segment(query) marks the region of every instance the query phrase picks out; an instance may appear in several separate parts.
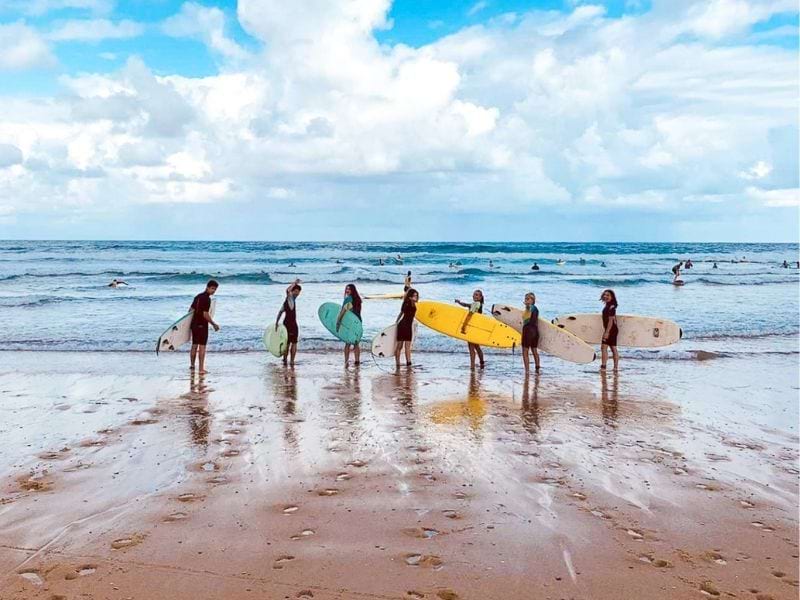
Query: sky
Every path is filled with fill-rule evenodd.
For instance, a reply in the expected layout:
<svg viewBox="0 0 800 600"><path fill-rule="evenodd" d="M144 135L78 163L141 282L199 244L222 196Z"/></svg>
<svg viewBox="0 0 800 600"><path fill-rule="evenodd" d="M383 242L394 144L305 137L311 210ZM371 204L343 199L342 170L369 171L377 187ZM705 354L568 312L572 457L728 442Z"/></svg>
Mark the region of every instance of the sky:
<svg viewBox="0 0 800 600"><path fill-rule="evenodd" d="M796 0L361 0L229 0L194 2L167 0L0 0L0 239L455 240L566 241L797 241L799 237L798 112L798 6Z"/></svg>

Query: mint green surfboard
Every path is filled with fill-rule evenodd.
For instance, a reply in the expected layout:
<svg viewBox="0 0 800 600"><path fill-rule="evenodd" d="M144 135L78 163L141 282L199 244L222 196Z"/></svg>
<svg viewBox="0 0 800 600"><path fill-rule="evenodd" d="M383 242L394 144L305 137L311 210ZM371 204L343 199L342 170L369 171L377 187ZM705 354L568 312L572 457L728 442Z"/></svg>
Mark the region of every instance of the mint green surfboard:
<svg viewBox="0 0 800 600"><path fill-rule="evenodd" d="M263 342L266 350L277 357L283 357L287 351L288 345L288 332L285 326L281 324L276 327L273 323L266 327L263 337Z"/></svg>
<svg viewBox="0 0 800 600"><path fill-rule="evenodd" d="M361 320L350 311L344 314L339 330L336 329L336 323L341 307L339 304L328 302L319 306L318 313L320 320L327 330L338 339L348 344L358 344L361 340L363 333L363 326Z"/></svg>

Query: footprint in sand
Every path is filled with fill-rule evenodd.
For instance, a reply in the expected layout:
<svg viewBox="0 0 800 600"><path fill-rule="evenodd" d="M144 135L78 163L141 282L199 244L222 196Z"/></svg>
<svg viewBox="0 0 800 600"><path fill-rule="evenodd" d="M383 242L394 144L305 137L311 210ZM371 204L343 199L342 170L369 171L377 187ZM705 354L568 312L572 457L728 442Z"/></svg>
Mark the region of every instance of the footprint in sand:
<svg viewBox="0 0 800 600"><path fill-rule="evenodd" d="M179 495L176 499L181 502L190 503L188 502L193 502L204 499L204 496L199 494L193 493L184 493Z"/></svg>
<svg viewBox="0 0 800 600"><path fill-rule="evenodd" d="M578 492L573 492L575 493L570 494L570 496L577 499L582 501L587 499L587 497L585 494Z"/></svg>
<svg viewBox="0 0 800 600"><path fill-rule="evenodd" d="M230 435L240 435L242 432L242 430L237 428L230 428L232 429L228 429L224 430L224 433Z"/></svg>
<svg viewBox="0 0 800 600"><path fill-rule="evenodd" d="M404 555L404 561L409 566L427 568L438 570L442 568L444 563L440 557L433 555L424 555L412 553Z"/></svg>
<svg viewBox="0 0 800 600"><path fill-rule="evenodd" d="M420 527L415 527L413 528L408 528L403 530L404 534L412 537L424 539L430 539L442 533L437 530L432 528Z"/></svg>
<svg viewBox="0 0 800 600"><path fill-rule="evenodd" d="M347 464L350 466L357 468L362 468L366 466L367 466L367 462L366 462L362 460L355 460Z"/></svg>
<svg viewBox="0 0 800 600"><path fill-rule="evenodd" d="M709 551L704 553L702 557L708 562L712 562L719 565L727 565L727 561L719 552L715 551Z"/></svg>
<svg viewBox="0 0 800 600"><path fill-rule="evenodd" d="M317 492L318 495L323 497L327 497L334 496L338 494L339 494L339 490L334 488L329 488L327 489L321 490Z"/></svg>
<svg viewBox="0 0 800 600"><path fill-rule="evenodd" d="M70 451L69 448L64 448L58 451L52 451L44 452L38 455L39 458L43 460L59 460L65 458Z"/></svg>
<svg viewBox="0 0 800 600"><path fill-rule="evenodd" d="M313 591L309 590L303 590L299 592L298 592L296 596L296 598L303 600L304 599L309 599L314 597Z"/></svg>
<svg viewBox="0 0 800 600"><path fill-rule="evenodd" d="M707 596L712 597L718 597L721 595L715 586L712 581L706 581L700 584L700 589L701 593Z"/></svg>
<svg viewBox="0 0 800 600"><path fill-rule="evenodd" d="M220 464L214 461L206 461L201 463L197 463L193 466L193 470L199 472L204 472L208 473L217 471L221 468Z"/></svg>
<svg viewBox="0 0 800 600"><path fill-rule="evenodd" d="M664 559L658 559L653 556L648 554L638 556L640 561L651 565L658 568L672 568L673 564L669 561Z"/></svg>
<svg viewBox="0 0 800 600"><path fill-rule="evenodd" d="M626 532L630 537L636 540L640 540L644 539L644 537L643 533L637 530L633 529L627 529Z"/></svg>
<svg viewBox="0 0 800 600"><path fill-rule="evenodd" d="M281 510L285 514L291 514L296 513L299 509L299 507L295 505L287 505Z"/></svg>
<svg viewBox="0 0 800 600"><path fill-rule="evenodd" d="M92 438L81 441L79 445L82 447L99 447L104 446L107 444L106 440L100 439L90 439Z"/></svg>
<svg viewBox="0 0 800 600"><path fill-rule="evenodd" d="M228 458L239 456L240 452L239 450L235 449L228 449L222 453L222 456Z"/></svg>
<svg viewBox="0 0 800 600"><path fill-rule="evenodd" d="M447 518L452 519L460 519L461 515L456 511L454 510L448 509L443 511L442 510L442 514Z"/></svg>
<svg viewBox="0 0 800 600"><path fill-rule="evenodd" d="M425 595L422 593L414 590L410 590L406 592L406 597L415 600L420 600L425 598Z"/></svg>
<svg viewBox="0 0 800 600"><path fill-rule="evenodd" d="M352 476L348 473L347 472L343 472L336 475L336 481L345 481L351 479Z"/></svg>
<svg viewBox="0 0 800 600"><path fill-rule="evenodd" d="M153 418L138 418L131 421L131 425L137 426L150 425L158 423L158 420Z"/></svg>
<svg viewBox="0 0 800 600"><path fill-rule="evenodd" d="M296 534L290 537L290 540L294 541L298 541L304 539L306 539L315 534L315 531L311 529L304 529L298 534Z"/></svg>
<svg viewBox="0 0 800 600"><path fill-rule="evenodd" d="M119 538L111 543L111 547L116 550L129 548L135 546L139 544L144 540L145 536L142 534L135 534L128 537Z"/></svg>
<svg viewBox="0 0 800 600"><path fill-rule="evenodd" d="M88 564L77 568L73 571L68 572L65 576L65 580L73 580L82 577L88 576L96 572L97 569L97 565Z"/></svg>
<svg viewBox="0 0 800 600"><path fill-rule="evenodd" d="M229 479L223 475L218 475L208 479L207 482L214 485L221 485L229 483Z"/></svg>
<svg viewBox="0 0 800 600"><path fill-rule="evenodd" d="M36 586L40 586L44 585L45 581L42 575L36 570L31 569L19 572L19 574L22 578Z"/></svg>
<svg viewBox="0 0 800 600"><path fill-rule="evenodd" d="M747 509L751 509L755 507L755 504L749 501L745 500L740 500L739 502L742 507Z"/></svg>
<svg viewBox="0 0 800 600"><path fill-rule="evenodd" d="M169 515L163 519L163 522L169 523L182 521L188 518L188 514L184 512L175 512Z"/></svg>
<svg viewBox="0 0 800 600"><path fill-rule="evenodd" d="M460 600L460 596L452 590L448 589L445 589L437 591L437 597L441 600Z"/></svg>
<svg viewBox="0 0 800 600"><path fill-rule="evenodd" d="M17 479L20 487L23 491L43 492L49 490L53 485L52 481L45 479L46 473L38 473L40 474L26 475Z"/></svg>
<svg viewBox="0 0 800 600"><path fill-rule="evenodd" d="M292 561L296 558L291 555L281 555L274 561L273 565L273 569L282 569L286 563Z"/></svg>
<svg viewBox="0 0 800 600"><path fill-rule="evenodd" d="M70 473L88 469L92 466L88 463L78 462L78 463L70 466L63 469L63 472Z"/></svg>

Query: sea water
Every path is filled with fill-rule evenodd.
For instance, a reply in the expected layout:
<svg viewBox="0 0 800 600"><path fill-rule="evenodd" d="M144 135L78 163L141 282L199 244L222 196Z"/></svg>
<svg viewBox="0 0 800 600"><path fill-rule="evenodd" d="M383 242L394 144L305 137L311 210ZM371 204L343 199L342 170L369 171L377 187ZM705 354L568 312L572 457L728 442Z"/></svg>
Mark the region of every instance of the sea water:
<svg viewBox="0 0 800 600"><path fill-rule="evenodd" d="M535 292L541 315L546 318L577 312L599 312L601 291L614 288L619 301L618 313L658 316L676 320L684 330L683 342L664 351L627 351L633 358L686 359L735 354L798 354L798 246L794 244L508 243L359 243L7 241L0 243L0 309L2 313L1 345L3 350L100 351L155 351L157 337L188 309L194 295L202 291L209 277L220 281L215 318L223 329L209 338L212 352L263 351L261 339L265 326L274 322L289 283L300 277L304 289L297 302L302 350L334 350L342 347L317 320L317 306L326 301L341 302L345 284L355 283L361 295L402 292L403 278L409 269L422 299L452 303L457 298L468 302L474 289L484 290L486 314L494 302L521 306L526 291ZM362 312L366 342L397 318L401 301L365 300ZM424 351L463 352L465 345L420 326L416 347ZM696 266L684 273L685 287L671 286L673 264L689 257ZM108 287L113 278L126 280L129 286ZM784 260L791 262L791 269L781 268ZM541 270L530 270L535 261Z"/></svg>

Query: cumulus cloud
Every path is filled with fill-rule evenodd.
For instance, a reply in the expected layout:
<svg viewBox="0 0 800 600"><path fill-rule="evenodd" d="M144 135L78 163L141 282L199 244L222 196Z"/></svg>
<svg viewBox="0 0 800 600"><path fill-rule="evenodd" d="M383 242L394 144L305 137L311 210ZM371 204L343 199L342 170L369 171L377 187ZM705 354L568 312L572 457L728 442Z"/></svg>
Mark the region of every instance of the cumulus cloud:
<svg viewBox="0 0 800 600"><path fill-rule="evenodd" d="M94 14L104 15L110 13L113 9L115 4L115 0L0 0L0 12L14 12L36 17L44 15L51 12L59 11L68 9L73 10L82 10Z"/></svg>
<svg viewBox="0 0 800 600"><path fill-rule="evenodd" d="M21 150L17 146L10 144L4 144L0 143L0 169L8 167L22 163L23 157Z"/></svg>
<svg viewBox="0 0 800 600"><path fill-rule="evenodd" d="M454 212L522 214L533 206L561 207L572 215L601 209L682 213L685 202L695 202L698 209L731 213L730 206L791 207L797 176L797 59L795 51L767 45L717 44L717 40L740 34L782 9L781 2L748 1L746 9L722 2L656 2L652 10L620 19L608 17L601 6L579 4L571 12L533 11L469 27L420 48L380 44L375 33L389 26L389 0L239 0L237 18L259 47L248 54L227 35L225 12L188 2L163 27L171 35L199 38L219 54L220 74L206 77L155 74L137 57L115 72L62 78L65 95L48 103L0 101L0 138L18 147L26 158L5 197L20 198L16 211L60 204L60 192L67 188L75 210L103 204L112 190L116 203L274 202L292 198L291 205L325 215L343 198L373 209L378 199L418 211L435 204ZM714 30L709 21L722 6L732 8Z"/></svg>
<svg viewBox="0 0 800 600"><path fill-rule="evenodd" d="M46 42L37 31L21 22L7 24L0 24L0 71L11 71L53 66L56 62Z"/></svg>
<svg viewBox="0 0 800 600"><path fill-rule="evenodd" d="M69 41L98 42L107 39L125 39L140 36L144 31L144 25L128 20L123 20L115 22L105 19L83 19L62 22L47 35L48 39L58 42Z"/></svg>
<svg viewBox="0 0 800 600"><path fill-rule="evenodd" d="M168 35L176 37L192 37L202 40L213 50L230 59L242 59L248 56L247 52L225 34L226 24L226 17L224 12L217 8L206 7L193 2L187 2L182 5L179 13L167 19L162 26L163 31Z"/></svg>

